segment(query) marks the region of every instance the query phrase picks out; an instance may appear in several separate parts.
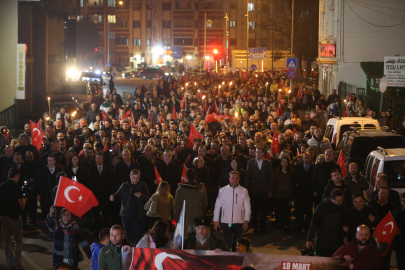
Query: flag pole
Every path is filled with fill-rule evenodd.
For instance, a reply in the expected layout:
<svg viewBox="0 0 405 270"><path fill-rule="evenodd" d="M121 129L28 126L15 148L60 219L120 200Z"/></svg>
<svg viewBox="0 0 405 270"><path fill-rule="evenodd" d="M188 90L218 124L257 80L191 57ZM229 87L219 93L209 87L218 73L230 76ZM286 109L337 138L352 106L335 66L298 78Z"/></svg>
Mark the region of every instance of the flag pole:
<svg viewBox="0 0 405 270"><path fill-rule="evenodd" d="M182 222L182 228L183 226L182 230L183 234L182 241L182 249L184 249L184 236L185 222L184 224L185 220L185 205L186 201L184 199L183 201L183 208L184 210L182 218L183 219Z"/></svg>

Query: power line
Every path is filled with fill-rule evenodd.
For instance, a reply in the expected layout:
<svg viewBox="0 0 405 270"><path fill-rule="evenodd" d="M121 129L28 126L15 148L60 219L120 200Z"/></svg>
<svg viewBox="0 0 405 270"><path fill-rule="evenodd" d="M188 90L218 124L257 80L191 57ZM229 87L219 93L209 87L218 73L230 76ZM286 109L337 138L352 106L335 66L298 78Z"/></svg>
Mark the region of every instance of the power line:
<svg viewBox="0 0 405 270"><path fill-rule="evenodd" d="M357 17L363 21L368 24L376 27L380 27L385 28L398 26L404 24L405 24L405 22L399 23L400 24L390 25L386 25L386 26L374 24L369 22L361 17L361 16L357 14L349 4L347 1L348 0L345 0L345 2L347 5Z"/></svg>
<svg viewBox="0 0 405 270"><path fill-rule="evenodd" d="M398 19L402 21L405 22L405 21L403 21L403 18L399 18L383 12L376 10L366 6L362 5L358 3L355 2L353 3L363 7L374 11L378 13L386 15L391 17L394 18Z"/></svg>
<svg viewBox="0 0 405 270"><path fill-rule="evenodd" d="M394 8L387 7L379 5L368 3L356 0L352 0L352 2L356 2L361 3L368 5L380 7L393 10L398 11L400 11L405 12L405 10L402 10Z"/></svg>

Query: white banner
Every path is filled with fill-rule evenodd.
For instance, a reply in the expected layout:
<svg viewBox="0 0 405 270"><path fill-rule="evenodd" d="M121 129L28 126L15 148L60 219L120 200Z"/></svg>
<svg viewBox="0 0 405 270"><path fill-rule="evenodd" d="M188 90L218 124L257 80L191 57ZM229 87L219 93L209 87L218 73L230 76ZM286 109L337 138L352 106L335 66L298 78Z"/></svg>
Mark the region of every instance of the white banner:
<svg viewBox="0 0 405 270"><path fill-rule="evenodd" d="M387 87L393 86L394 87L404 87L405 85L405 57L390 56L386 56L385 58L384 56L384 75L386 76L387 80Z"/></svg>
<svg viewBox="0 0 405 270"><path fill-rule="evenodd" d="M17 59L16 63L17 63L16 84L17 87L16 92L16 99L25 99L25 72L26 52L26 44L17 44Z"/></svg>

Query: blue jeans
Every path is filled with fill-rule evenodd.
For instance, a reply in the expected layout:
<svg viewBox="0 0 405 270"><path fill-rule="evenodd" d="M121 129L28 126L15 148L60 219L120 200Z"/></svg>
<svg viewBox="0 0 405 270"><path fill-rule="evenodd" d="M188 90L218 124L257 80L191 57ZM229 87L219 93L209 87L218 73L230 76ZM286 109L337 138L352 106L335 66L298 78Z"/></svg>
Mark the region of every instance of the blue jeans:
<svg viewBox="0 0 405 270"><path fill-rule="evenodd" d="M129 240L136 246L140 239L141 235L141 228L142 220L138 218L133 219L121 216L125 234L125 238Z"/></svg>

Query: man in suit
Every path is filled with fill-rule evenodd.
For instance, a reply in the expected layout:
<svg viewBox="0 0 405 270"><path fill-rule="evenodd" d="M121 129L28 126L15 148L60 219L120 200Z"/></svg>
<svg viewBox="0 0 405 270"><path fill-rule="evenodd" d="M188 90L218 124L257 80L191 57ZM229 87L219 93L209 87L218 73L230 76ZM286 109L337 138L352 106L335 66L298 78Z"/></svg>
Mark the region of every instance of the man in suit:
<svg viewBox="0 0 405 270"><path fill-rule="evenodd" d="M309 228L312 219L313 197L311 185L312 180L312 176L315 166L311 161L311 157L310 153L306 152L303 155L303 163L296 166L294 170L293 180L295 201L295 212L297 229L300 233L304 229L306 233ZM304 214L305 216L305 222L304 219Z"/></svg>
<svg viewBox="0 0 405 270"><path fill-rule="evenodd" d="M88 176L88 182L95 196L99 202L98 206L93 208L94 215L95 219L95 223L98 230L102 228L107 226L110 213L111 205L109 198L110 192L112 188L112 174L110 166L104 166L104 157L102 153L97 153L95 160L96 164L89 167ZM103 222L101 222L100 211L102 212Z"/></svg>
<svg viewBox="0 0 405 270"><path fill-rule="evenodd" d="M270 198L272 195L273 177L272 162L264 159L264 149L257 147L256 150L256 158L252 159L247 162L247 167L244 187L249 191L249 195L251 199L252 219L252 224L254 228L254 232L259 232L264 235L267 217L267 198ZM260 225L258 223L258 218L260 214ZM258 230L260 226L260 231Z"/></svg>

